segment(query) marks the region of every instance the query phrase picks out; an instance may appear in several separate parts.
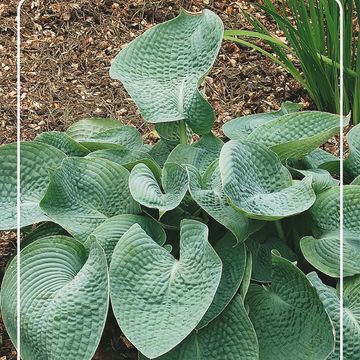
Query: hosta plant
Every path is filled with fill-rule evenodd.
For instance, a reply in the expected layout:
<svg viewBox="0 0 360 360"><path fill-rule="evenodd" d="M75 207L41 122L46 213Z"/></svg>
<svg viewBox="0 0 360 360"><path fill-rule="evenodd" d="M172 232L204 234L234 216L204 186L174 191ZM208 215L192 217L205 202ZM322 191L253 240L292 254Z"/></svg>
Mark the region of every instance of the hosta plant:
<svg viewBox="0 0 360 360"><path fill-rule="evenodd" d="M341 130L340 117L329 113L300 111L296 104L284 103L279 111L242 117L226 123L223 129L227 139L220 139L211 132L216 114L199 89L202 79L212 66L221 45L223 26L218 16L208 10L196 16L182 12L177 18L148 30L122 50L112 63L110 75L121 81L134 100L145 120L154 123L160 138L155 145L144 144L139 132L133 127L111 119L89 118L75 123L65 132L42 133L33 141L21 142L21 225L23 238L20 261L20 291L21 356L25 360L91 359L100 341L110 307L123 333L139 352L139 359L196 360L266 360L317 360L338 358L339 348L339 204L339 159L318 147ZM358 128L349 132L350 156L346 162L349 184L344 188L345 262L344 305L345 351L349 359L357 359L360 346L360 269L359 264L360 204ZM0 229L16 229L16 144L0 146ZM18 259L14 257L8 266L1 288L1 312L9 337L16 344L16 268Z"/></svg>

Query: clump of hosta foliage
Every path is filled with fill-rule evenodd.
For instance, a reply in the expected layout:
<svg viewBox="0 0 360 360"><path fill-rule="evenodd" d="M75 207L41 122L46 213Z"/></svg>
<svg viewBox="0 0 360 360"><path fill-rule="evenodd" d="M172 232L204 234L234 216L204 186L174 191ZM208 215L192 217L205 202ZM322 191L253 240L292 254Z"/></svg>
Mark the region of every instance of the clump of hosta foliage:
<svg viewBox="0 0 360 360"><path fill-rule="evenodd" d="M138 350L140 359L187 360L318 360L339 358L339 220L339 158L320 149L321 145L340 131L339 117L330 113L301 111L296 104L284 103L279 111L242 117L226 123L222 129L230 141L224 142L212 134L215 113L197 87L212 65L221 45L223 26L220 18L208 10L199 15L189 15L183 12L175 19L150 29L120 52L112 64L110 75L123 83L146 121L153 123L161 139L153 146L145 144L136 128L110 119L89 118L75 123L65 132L48 132L21 144L21 225L24 237L21 253L21 355L24 360L91 359L99 343L110 305L122 331ZM356 359L360 352L360 256L359 245L360 223L360 127L354 127L349 134L350 154L346 163L346 180L351 184L344 186L344 343L346 359ZM16 223L16 145L10 144L0 147L0 229L15 229ZM16 261L15 257L9 265L3 281L1 303L3 319L12 341L16 344Z"/></svg>

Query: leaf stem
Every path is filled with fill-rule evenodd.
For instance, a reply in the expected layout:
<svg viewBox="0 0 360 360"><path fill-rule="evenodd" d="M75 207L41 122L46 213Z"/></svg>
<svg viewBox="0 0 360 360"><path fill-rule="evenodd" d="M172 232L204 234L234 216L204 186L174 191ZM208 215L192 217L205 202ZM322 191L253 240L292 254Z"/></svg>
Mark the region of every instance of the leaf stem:
<svg viewBox="0 0 360 360"><path fill-rule="evenodd" d="M286 243L287 241L286 242L286 237L280 220L278 220L274 222L275 224L276 230L279 237L282 241Z"/></svg>
<svg viewBox="0 0 360 360"><path fill-rule="evenodd" d="M187 144L187 140L186 125L184 120L181 120L179 123L179 134L180 144Z"/></svg>

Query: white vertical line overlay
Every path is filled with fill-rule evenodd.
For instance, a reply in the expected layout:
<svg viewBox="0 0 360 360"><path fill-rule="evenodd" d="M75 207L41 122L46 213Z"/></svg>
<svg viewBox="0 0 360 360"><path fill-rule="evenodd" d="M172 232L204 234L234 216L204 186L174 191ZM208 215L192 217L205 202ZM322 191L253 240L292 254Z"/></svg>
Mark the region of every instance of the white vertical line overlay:
<svg viewBox="0 0 360 360"><path fill-rule="evenodd" d="M21 195L20 186L21 186L20 179L20 144L21 136L20 138L21 103L21 81L20 77L21 73L21 8L25 0L20 0L17 9L17 16L16 20L17 26L17 65L16 63L17 70L17 137L17 167L16 165L17 172L17 265L17 289L16 293L17 301L17 342L16 346L17 350L17 360L22 360L20 355L21 351L20 330L20 233L20 215L20 193Z"/></svg>
<svg viewBox="0 0 360 360"><path fill-rule="evenodd" d="M344 11L343 6L340 0L335 0L339 8L339 12L340 32L339 36L340 48L340 155L339 153L340 159L340 220L339 218L340 226L340 294L340 335L339 333L340 341L340 360L344 360L344 350L343 343L344 339L343 334L344 327L343 326L343 313L344 315L343 306L343 272L344 266L343 247L344 241L343 234L344 236L343 227L343 208L344 210L343 201L343 158L344 154L343 143L344 138L343 133L344 106L343 102L344 102L344 58L343 60L344 52Z"/></svg>

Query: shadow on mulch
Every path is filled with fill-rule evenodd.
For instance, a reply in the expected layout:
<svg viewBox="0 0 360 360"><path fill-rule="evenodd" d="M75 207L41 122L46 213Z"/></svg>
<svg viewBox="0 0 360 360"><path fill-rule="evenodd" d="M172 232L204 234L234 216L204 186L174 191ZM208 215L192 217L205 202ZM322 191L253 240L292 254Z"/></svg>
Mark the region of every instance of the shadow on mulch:
<svg viewBox="0 0 360 360"><path fill-rule="evenodd" d="M157 140L150 124L144 124L138 111L120 83L109 78L108 72L111 61L126 44L155 24L175 17L181 7L193 12L208 8L216 12L223 20L226 28L249 28L242 14L242 10L256 13L252 1L167 0L148 1L144 0L84 0L70 2L66 0L29 0L24 3L22 14L22 101L22 139L29 140L44 131L65 129L74 121L88 116L110 117L135 125L141 130L146 141L152 142ZM277 109L284 100L302 102L305 108L312 105L302 88L288 74L272 62L252 50L225 41L214 67L205 79L204 90L217 115L215 133L221 134L221 125L232 118ZM15 66L16 0L3 0L0 7L0 99L2 106L0 110L0 144L14 141L16 130L16 71ZM101 345L101 353L97 353L94 359L136 359L136 353L131 345L123 336L113 318L110 316ZM0 239L0 273L4 272L4 266L15 249L13 235L3 233ZM0 320L0 356L6 356L6 360L15 359L15 352L5 334ZM263 14L256 14L263 21L268 21ZM271 23L267 22L269 29L277 31Z"/></svg>

